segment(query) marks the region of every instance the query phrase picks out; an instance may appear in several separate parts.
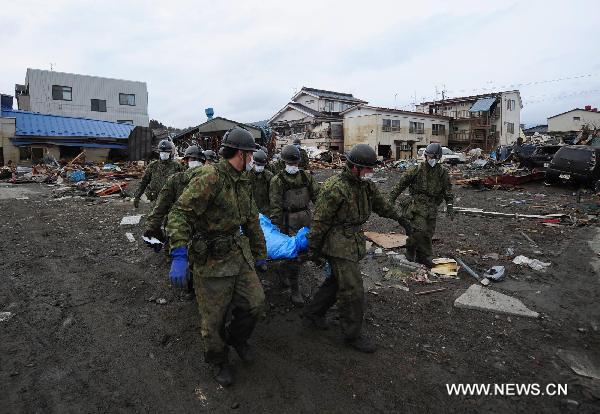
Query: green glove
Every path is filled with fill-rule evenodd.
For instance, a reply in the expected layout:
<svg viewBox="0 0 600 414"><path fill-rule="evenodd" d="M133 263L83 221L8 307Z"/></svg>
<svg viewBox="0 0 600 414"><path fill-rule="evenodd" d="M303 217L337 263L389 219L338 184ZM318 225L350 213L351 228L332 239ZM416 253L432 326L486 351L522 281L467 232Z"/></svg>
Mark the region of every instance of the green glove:
<svg viewBox="0 0 600 414"><path fill-rule="evenodd" d="M452 221L455 217L455 212L453 208L453 204L447 204L446 209L446 213L447 217L451 219Z"/></svg>

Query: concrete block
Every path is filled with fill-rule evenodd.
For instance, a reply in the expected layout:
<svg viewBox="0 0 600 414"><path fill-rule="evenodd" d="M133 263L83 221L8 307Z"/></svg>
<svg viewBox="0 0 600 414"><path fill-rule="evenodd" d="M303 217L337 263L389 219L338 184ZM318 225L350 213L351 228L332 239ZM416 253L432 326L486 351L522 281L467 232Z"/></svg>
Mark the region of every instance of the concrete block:
<svg viewBox="0 0 600 414"><path fill-rule="evenodd" d="M465 293L455 300L454 307L488 311L505 314L520 316L537 318L539 314L529 309L519 300L510 296L489 289L473 283Z"/></svg>

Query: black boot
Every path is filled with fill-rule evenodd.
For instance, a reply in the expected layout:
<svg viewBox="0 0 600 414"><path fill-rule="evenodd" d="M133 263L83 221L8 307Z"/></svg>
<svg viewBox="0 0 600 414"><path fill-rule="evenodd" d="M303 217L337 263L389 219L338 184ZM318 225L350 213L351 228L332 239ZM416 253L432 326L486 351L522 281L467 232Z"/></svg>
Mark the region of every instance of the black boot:
<svg viewBox="0 0 600 414"><path fill-rule="evenodd" d="M327 330L330 328L329 327L324 317L319 316L315 315L310 315L304 314L303 317L303 324L305 327L320 330Z"/></svg>
<svg viewBox="0 0 600 414"><path fill-rule="evenodd" d="M358 338L348 339L345 340L347 346L351 347L360 352L367 353L373 353L376 351L377 347L370 339L364 336L359 336Z"/></svg>
<svg viewBox="0 0 600 414"><path fill-rule="evenodd" d="M243 343L238 345L233 346L242 361L249 364L254 362L255 360L255 355L252 347L246 342Z"/></svg>
<svg viewBox="0 0 600 414"><path fill-rule="evenodd" d="M231 365L227 363L217 364L215 366L216 375L215 373L214 378L222 387L227 387L233 384L234 380L233 373Z"/></svg>
<svg viewBox="0 0 600 414"><path fill-rule="evenodd" d="M411 262L415 262L416 260L416 248L407 246L406 249L406 256L407 260Z"/></svg>
<svg viewBox="0 0 600 414"><path fill-rule="evenodd" d="M290 299L293 305L299 307L303 307L305 302L300 292L298 279L290 279L290 283L291 291Z"/></svg>

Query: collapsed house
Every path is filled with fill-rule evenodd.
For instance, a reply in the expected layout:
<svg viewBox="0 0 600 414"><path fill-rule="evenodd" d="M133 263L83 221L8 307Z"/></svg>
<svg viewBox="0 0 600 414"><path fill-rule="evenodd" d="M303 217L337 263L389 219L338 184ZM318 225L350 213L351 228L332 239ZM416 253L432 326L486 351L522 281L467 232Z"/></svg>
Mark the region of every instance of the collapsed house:
<svg viewBox="0 0 600 414"><path fill-rule="evenodd" d="M237 126L241 127L249 131L257 143L265 144L261 142L262 136L262 131L260 127L255 126L231 120L221 117L210 117L207 121L197 126L185 130L174 136L172 140L180 152L184 151L189 145L197 145L206 150L209 149L216 151L220 148L222 138L227 131Z"/></svg>
<svg viewBox="0 0 600 414"><path fill-rule="evenodd" d="M268 120L268 125L277 135L277 147L280 148L287 144L291 144L294 138L302 139L302 145L335 151L343 151L344 147L343 124L343 112L348 109L359 104L367 104L367 102L357 98L350 94L304 87L299 92L295 94L287 104L272 117Z"/></svg>

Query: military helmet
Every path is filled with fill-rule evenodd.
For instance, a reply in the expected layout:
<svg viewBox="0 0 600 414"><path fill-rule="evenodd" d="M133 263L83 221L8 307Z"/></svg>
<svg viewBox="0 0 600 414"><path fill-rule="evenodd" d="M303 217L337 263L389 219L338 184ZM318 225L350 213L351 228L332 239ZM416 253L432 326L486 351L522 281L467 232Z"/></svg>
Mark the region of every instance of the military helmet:
<svg viewBox="0 0 600 414"><path fill-rule="evenodd" d="M203 153L199 147L195 145L193 145L188 147L185 151L183 159L184 158L192 158L204 161L205 157Z"/></svg>
<svg viewBox="0 0 600 414"><path fill-rule="evenodd" d="M254 138L250 132L240 127L235 127L226 132L223 138L221 146L237 149L244 151L255 151L256 147Z"/></svg>
<svg viewBox="0 0 600 414"><path fill-rule="evenodd" d="M171 152L174 148L174 146L172 142L168 140L164 139L160 141L158 145L158 151L161 152Z"/></svg>
<svg viewBox="0 0 600 414"><path fill-rule="evenodd" d="M440 144L438 143L430 143L426 148L424 152L424 154L428 156L432 156L435 158L440 159L442 156L442 148Z"/></svg>
<svg viewBox="0 0 600 414"><path fill-rule="evenodd" d="M282 149L281 154L281 159L286 162L294 163L300 161L300 152L298 148L293 145L287 145Z"/></svg>
<svg viewBox="0 0 600 414"><path fill-rule="evenodd" d="M268 149L264 146L260 146L260 150L262 150L268 158L269 151L268 153Z"/></svg>
<svg viewBox="0 0 600 414"><path fill-rule="evenodd" d="M262 149L255 152L254 152L253 156L253 160L256 165L263 166L267 164L267 155Z"/></svg>
<svg viewBox="0 0 600 414"><path fill-rule="evenodd" d="M300 138L294 138L293 141L293 145L300 145L301 143L301 142Z"/></svg>
<svg viewBox="0 0 600 414"><path fill-rule="evenodd" d="M205 159L209 161L216 162L218 161L218 155L212 150L207 150L203 152Z"/></svg>
<svg viewBox="0 0 600 414"><path fill-rule="evenodd" d="M358 167L372 168L379 164L376 153L372 147L366 144L358 144L351 148L351 149L347 155L346 158L348 162Z"/></svg>

